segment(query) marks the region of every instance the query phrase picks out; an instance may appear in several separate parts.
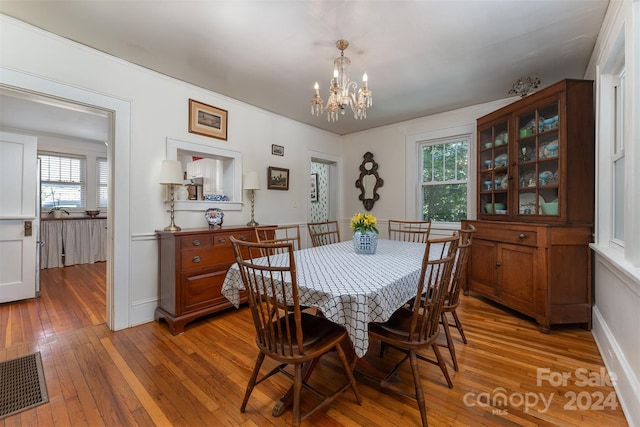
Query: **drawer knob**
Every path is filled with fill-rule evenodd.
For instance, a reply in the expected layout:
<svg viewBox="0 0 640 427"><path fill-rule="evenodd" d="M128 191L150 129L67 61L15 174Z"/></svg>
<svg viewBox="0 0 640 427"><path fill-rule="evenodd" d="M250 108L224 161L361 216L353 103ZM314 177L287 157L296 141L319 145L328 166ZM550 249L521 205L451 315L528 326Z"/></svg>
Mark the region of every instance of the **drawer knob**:
<svg viewBox="0 0 640 427"><path fill-rule="evenodd" d="M194 240L192 243L193 246L200 246L201 244L202 243L198 240Z"/></svg>
<svg viewBox="0 0 640 427"><path fill-rule="evenodd" d="M499 267L501 266L501 262L496 262L496 266Z"/></svg>
<svg viewBox="0 0 640 427"><path fill-rule="evenodd" d="M520 233L522 234L519 234L518 238L521 240L522 240L526 237L524 233Z"/></svg>
<svg viewBox="0 0 640 427"><path fill-rule="evenodd" d="M245 241L247 240L247 237L244 235L240 237L240 240Z"/></svg>
<svg viewBox="0 0 640 427"><path fill-rule="evenodd" d="M199 263L201 261L201 257L200 256L196 256L192 258L192 262L195 263Z"/></svg>
<svg viewBox="0 0 640 427"><path fill-rule="evenodd" d="M219 241L219 243L224 243L226 242L226 238L221 238L217 241Z"/></svg>

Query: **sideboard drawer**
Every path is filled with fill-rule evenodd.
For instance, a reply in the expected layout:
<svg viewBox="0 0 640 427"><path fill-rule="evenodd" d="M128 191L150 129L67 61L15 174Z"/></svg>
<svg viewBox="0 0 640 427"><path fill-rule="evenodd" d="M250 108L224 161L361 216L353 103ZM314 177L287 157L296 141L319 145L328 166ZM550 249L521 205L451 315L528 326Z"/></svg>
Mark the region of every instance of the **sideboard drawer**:
<svg viewBox="0 0 640 427"><path fill-rule="evenodd" d="M213 239L211 235L197 235L195 236L189 236L180 238L180 245L183 250L193 248L206 248L212 246L213 242Z"/></svg>
<svg viewBox="0 0 640 427"><path fill-rule="evenodd" d="M495 240L506 243L510 243L522 245L533 246L537 246L537 235L536 231L524 230L498 229L494 229L492 235L493 233L493 240Z"/></svg>
<svg viewBox="0 0 640 427"><path fill-rule="evenodd" d="M502 227L496 227L495 224L486 224L483 222L478 222L477 230L472 239L488 240L491 241L529 246L537 246L539 242L538 228L534 226L514 226L510 227L505 224L500 224Z"/></svg>
<svg viewBox="0 0 640 427"><path fill-rule="evenodd" d="M219 263L225 261L218 258L218 254L210 247L207 249L203 248L195 249L183 250L181 254L181 268L184 270L190 270L203 268L211 265L215 263Z"/></svg>

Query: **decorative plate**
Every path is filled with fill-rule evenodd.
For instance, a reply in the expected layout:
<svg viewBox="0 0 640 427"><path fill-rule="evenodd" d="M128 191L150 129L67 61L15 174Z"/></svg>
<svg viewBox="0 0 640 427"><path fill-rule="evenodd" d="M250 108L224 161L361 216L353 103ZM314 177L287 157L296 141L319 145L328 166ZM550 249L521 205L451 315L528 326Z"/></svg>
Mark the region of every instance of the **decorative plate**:
<svg viewBox="0 0 640 427"><path fill-rule="evenodd" d="M508 175L505 174L502 179L501 182L501 188L506 190L508 187Z"/></svg>
<svg viewBox="0 0 640 427"><path fill-rule="evenodd" d="M205 211L205 218L209 224L210 227L221 227L223 223L224 213L220 208L210 208Z"/></svg>
<svg viewBox="0 0 640 427"><path fill-rule="evenodd" d="M507 165L508 160L508 156L507 154L503 154L498 156L495 158L495 163L494 163L496 168L501 167L506 167Z"/></svg>
<svg viewBox="0 0 640 427"><path fill-rule="evenodd" d="M554 140L542 146L541 145L539 152L539 157L540 159L551 158L557 157L558 153L558 140Z"/></svg>
<svg viewBox="0 0 640 427"><path fill-rule="evenodd" d="M541 210L542 203L546 203L542 196L538 196L538 209L536 209L535 202L535 193L529 192L519 193L519 214L525 214L525 209L530 209L531 214L535 214Z"/></svg>

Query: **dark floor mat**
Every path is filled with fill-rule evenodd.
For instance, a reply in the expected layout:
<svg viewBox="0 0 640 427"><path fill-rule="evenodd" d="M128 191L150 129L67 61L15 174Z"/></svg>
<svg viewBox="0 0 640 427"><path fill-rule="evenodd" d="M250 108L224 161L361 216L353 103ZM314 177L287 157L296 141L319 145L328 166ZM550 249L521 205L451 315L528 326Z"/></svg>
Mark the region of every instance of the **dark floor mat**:
<svg viewBox="0 0 640 427"><path fill-rule="evenodd" d="M39 405L48 402L48 397L40 351L33 354L11 360L0 362L0 419L4 418L22 411Z"/></svg>

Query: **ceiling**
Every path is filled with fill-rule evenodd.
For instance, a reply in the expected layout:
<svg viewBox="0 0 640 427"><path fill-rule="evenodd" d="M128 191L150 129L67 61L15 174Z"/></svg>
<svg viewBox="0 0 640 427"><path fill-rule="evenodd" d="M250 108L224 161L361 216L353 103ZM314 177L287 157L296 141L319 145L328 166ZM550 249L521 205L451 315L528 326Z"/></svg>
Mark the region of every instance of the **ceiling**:
<svg viewBox="0 0 640 427"><path fill-rule="evenodd" d="M424 0L420 1L294 0L165 1L81 0L1 0L0 12L48 31L142 66L301 122L342 135L506 97L513 83L521 76L538 76L544 87L562 79L583 77L608 5L608 0ZM367 72L374 101L365 120L355 120L350 110L336 122L328 122L326 117L311 116L310 104L315 80L320 83L320 96L326 100L335 57L340 54L334 44L342 37L351 43L345 53L352 61L351 78L360 84L362 73Z"/></svg>

